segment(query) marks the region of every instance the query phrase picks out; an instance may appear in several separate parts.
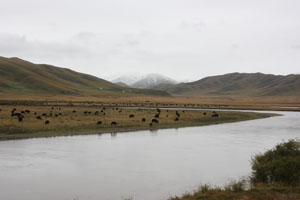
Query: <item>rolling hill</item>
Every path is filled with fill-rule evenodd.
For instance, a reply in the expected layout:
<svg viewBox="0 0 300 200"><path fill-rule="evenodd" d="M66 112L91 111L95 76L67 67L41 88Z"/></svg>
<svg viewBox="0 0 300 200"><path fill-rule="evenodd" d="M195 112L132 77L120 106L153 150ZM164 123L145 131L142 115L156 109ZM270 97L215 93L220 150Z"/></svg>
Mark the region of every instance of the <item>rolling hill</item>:
<svg viewBox="0 0 300 200"><path fill-rule="evenodd" d="M167 92L155 90L137 89L130 89L122 87L94 76L76 72L66 68L62 68L44 64L36 64L17 58L10 58L0 57L0 93L49 93L73 95L108 94L138 94L147 95L170 96Z"/></svg>
<svg viewBox="0 0 300 200"><path fill-rule="evenodd" d="M300 96L300 75L293 74L284 76L282 75L276 75L257 73L232 73L223 75L207 77L200 80L194 82L184 83L179 84L167 90L170 94L177 96L213 96L211 95L220 96L255 96L259 97L270 96Z"/></svg>

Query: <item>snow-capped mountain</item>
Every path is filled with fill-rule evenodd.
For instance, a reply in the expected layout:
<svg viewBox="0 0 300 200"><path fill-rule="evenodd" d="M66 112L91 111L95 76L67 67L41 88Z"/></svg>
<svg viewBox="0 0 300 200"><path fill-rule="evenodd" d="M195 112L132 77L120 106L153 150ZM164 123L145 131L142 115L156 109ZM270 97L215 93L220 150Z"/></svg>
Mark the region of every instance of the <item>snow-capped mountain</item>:
<svg viewBox="0 0 300 200"><path fill-rule="evenodd" d="M168 77L158 74L147 74L149 75L139 76L139 77L135 75L129 76L131 75L123 75L111 81L115 83L120 83L128 85L129 87L136 88L155 89L161 90L165 90L173 86L178 83L178 82Z"/></svg>
<svg viewBox="0 0 300 200"><path fill-rule="evenodd" d="M118 76L116 76L109 78L110 81L114 83L120 83L125 84L129 86L130 86L139 80L144 76L140 74L136 74L132 73L130 74L125 74Z"/></svg>

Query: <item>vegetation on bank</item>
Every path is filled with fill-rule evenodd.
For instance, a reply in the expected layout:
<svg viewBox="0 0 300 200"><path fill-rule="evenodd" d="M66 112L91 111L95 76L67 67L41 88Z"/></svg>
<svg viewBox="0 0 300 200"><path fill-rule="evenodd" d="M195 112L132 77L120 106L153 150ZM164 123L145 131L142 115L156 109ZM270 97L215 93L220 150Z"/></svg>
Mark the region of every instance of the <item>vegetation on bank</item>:
<svg viewBox="0 0 300 200"><path fill-rule="evenodd" d="M20 106L0 106L0 140L17 139L36 137L83 134L95 134L109 132L117 132L158 129L167 128L173 128L208 125L248 120L274 116L274 114L257 113L251 112L216 111L210 110L190 110L168 109L127 108L113 107L102 107L91 104L87 106L78 104L79 105L57 106Z"/></svg>
<svg viewBox="0 0 300 200"><path fill-rule="evenodd" d="M222 188L218 187L211 187L207 185L202 185L195 192L185 194L180 197L173 197L168 200L244 200L300 200L300 140L288 140L290 141L279 144L274 148L262 154L257 155L252 158L252 173L247 182L246 180L231 183Z"/></svg>

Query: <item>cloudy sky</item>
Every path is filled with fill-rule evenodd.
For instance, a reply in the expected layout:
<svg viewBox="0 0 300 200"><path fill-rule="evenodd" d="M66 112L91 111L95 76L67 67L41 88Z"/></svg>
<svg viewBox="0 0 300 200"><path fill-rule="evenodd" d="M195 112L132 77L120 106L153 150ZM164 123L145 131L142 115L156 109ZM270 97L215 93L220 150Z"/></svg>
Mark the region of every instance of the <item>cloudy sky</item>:
<svg viewBox="0 0 300 200"><path fill-rule="evenodd" d="M179 80L196 80L205 76L235 72L258 72L280 74L300 73L300 0L150 0L61 0L0 0L0 56L11 57L19 57L37 63L47 63L106 78L125 73L160 73Z"/></svg>

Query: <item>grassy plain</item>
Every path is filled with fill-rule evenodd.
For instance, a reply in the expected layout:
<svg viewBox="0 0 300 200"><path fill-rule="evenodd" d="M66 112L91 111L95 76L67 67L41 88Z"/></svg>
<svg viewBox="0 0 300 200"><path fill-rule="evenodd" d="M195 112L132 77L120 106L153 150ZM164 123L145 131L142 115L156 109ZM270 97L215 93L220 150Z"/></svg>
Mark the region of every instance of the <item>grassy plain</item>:
<svg viewBox="0 0 300 200"><path fill-rule="evenodd" d="M31 105L0 105L0 140L18 139L35 137L56 136L63 135L86 134L110 132L118 132L127 131L146 130L166 128L174 128L215 124L232 122L255 119L273 116L272 114L255 113L245 112L233 112L229 111L217 112L219 117L212 117L214 110L205 111L193 110L167 109L162 109L158 119L154 116L159 112L155 109L141 108L117 108L115 104L108 104L102 103L101 106L94 103L73 102L72 104L67 104L60 102L61 105L34 105L31 101ZM15 113L21 113L24 117L20 123L17 116L11 116L11 111L16 108ZM157 119L160 123L151 123L153 119ZM30 110L30 113L23 114L20 112ZM110 123L113 121L117 123L115 126ZM177 111L180 116L175 115ZM134 117L129 118L130 115L134 115ZM42 119L37 119L38 115ZM146 118L143 123L142 118ZM44 123L49 120L49 124ZM178 117L178 121L174 120ZM136 106L140 106L138 103ZM96 124L101 122L101 124Z"/></svg>
<svg viewBox="0 0 300 200"><path fill-rule="evenodd" d="M171 97L173 96L165 97L160 96L138 95L129 94L115 95L117 94L97 95L99 94L84 96L86 95L72 95L54 94L36 93L24 94L0 93L0 104L6 105L10 104L12 105L21 104L30 105L28 104L49 105L59 105L62 103L66 104L71 103L75 103L83 105L88 104L95 104L100 105L104 104L108 106L113 104L123 106L135 106L137 105L151 107L170 107L193 108L209 108L214 109L218 108L225 109L244 109L267 110L297 111L300 111L300 97L294 96L296 97L232 97L210 96L206 96L194 98L184 97Z"/></svg>

